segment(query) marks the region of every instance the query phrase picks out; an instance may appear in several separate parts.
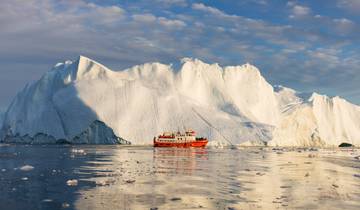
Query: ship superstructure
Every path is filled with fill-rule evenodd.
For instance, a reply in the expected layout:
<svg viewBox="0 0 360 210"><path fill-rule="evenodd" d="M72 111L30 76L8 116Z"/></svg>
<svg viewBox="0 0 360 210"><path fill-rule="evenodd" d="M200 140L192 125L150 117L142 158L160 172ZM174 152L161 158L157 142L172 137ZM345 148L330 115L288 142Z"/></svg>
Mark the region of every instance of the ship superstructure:
<svg viewBox="0 0 360 210"><path fill-rule="evenodd" d="M208 142L207 138L201 137L196 137L196 132L192 130L188 130L184 133L179 132L165 132L157 137L154 137L153 141L155 147L205 147Z"/></svg>

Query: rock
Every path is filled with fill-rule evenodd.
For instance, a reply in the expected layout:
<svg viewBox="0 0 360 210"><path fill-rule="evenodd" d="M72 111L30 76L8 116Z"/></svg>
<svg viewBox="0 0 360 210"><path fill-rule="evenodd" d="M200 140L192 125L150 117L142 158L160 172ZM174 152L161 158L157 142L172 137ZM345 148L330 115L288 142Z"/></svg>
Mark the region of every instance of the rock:
<svg viewBox="0 0 360 210"><path fill-rule="evenodd" d="M308 173L306 173L305 176L306 177L310 176L310 174Z"/></svg>
<svg viewBox="0 0 360 210"><path fill-rule="evenodd" d="M156 207L151 207L150 210L158 210L158 208Z"/></svg>
<svg viewBox="0 0 360 210"><path fill-rule="evenodd" d="M353 147L353 145L349 143L344 142L342 143L337 147Z"/></svg>
<svg viewBox="0 0 360 210"><path fill-rule="evenodd" d="M339 186L335 184L332 184L333 187L338 188Z"/></svg>
<svg viewBox="0 0 360 210"><path fill-rule="evenodd" d="M317 156L314 154L309 154L308 157L311 158L315 158Z"/></svg>
<svg viewBox="0 0 360 210"><path fill-rule="evenodd" d="M291 188L291 186L280 186L280 188Z"/></svg>
<svg viewBox="0 0 360 210"><path fill-rule="evenodd" d="M77 186L78 184L78 180L74 179L70 179L72 180L69 180L65 183L69 186Z"/></svg>
<svg viewBox="0 0 360 210"><path fill-rule="evenodd" d="M126 180L126 183L130 184L135 182L135 180Z"/></svg>
<svg viewBox="0 0 360 210"><path fill-rule="evenodd" d="M177 201L182 200L182 199L178 197L175 197L170 199L172 201Z"/></svg>

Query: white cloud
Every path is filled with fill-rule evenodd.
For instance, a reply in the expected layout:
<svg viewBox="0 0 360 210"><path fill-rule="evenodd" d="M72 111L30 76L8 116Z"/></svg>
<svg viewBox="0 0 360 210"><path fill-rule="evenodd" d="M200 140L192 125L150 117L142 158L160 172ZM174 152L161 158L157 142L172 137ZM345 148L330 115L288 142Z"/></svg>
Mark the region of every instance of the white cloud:
<svg viewBox="0 0 360 210"><path fill-rule="evenodd" d="M186 26L186 23L180 20L173 19L175 20L164 18L166 17L159 17L158 20L159 24L160 24L167 27L181 28Z"/></svg>
<svg viewBox="0 0 360 210"><path fill-rule="evenodd" d="M134 14L133 16L132 14L132 19L136 21L137 22L147 23L151 23L156 21L162 26L169 28L182 28L186 26L187 25L184 21L176 19L169 19L165 17L156 17L155 15L151 14Z"/></svg>
<svg viewBox="0 0 360 210"><path fill-rule="evenodd" d="M343 18L339 19L334 19L333 22L334 28L337 33L338 34L342 35L346 35L351 33L355 31L356 29L356 24L352 21L346 18Z"/></svg>
<svg viewBox="0 0 360 210"><path fill-rule="evenodd" d="M292 22L292 26L276 24L268 21L229 14L222 10L199 3L190 5L192 9L200 12L186 10L172 11L170 7L166 11L155 2L131 5L109 6L88 3L81 0L68 1L46 0L2 0L0 8L0 39L1 43L0 54L0 62L8 64L3 65L17 70L17 75L23 75L22 82L18 82L21 87L24 83L39 77L41 72L38 68L46 71L48 67L60 60L74 58L79 54L84 54L117 69L149 61L172 62L178 58L189 56L224 64L237 64L248 61L258 64L265 69L273 69L276 81L286 81L306 75L311 75L318 80L327 81L317 76L316 69L357 69L358 74L358 52L351 56L338 52L332 52L327 50L313 49L313 46L330 46L334 47L345 40L352 44L358 44L349 37L343 37L339 40L336 31L348 31L357 38L351 26L357 27L357 23L346 18L332 19L325 16L313 17L311 9L306 10L296 9L297 3L289 3L287 8L291 13L306 16L298 26L298 21ZM6 75L10 68L4 68L0 70L0 75ZM14 67L14 63L25 63L22 67ZM305 69L301 69L306 60L309 65ZM291 70L291 74L286 73L284 69ZM305 30L305 26L313 30ZM322 26L326 30L319 31ZM39 64L45 65L40 68Z"/></svg>
<svg viewBox="0 0 360 210"><path fill-rule="evenodd" d="M291 1L287 3L287 7L291 8L290 9L290 18L301 18L306 17L311 14L311 9L309 7L297 4L297 3Z"/></svg>
<svg viewBox="0 0 360 210"><path fill-rule="evenodd" d="M310 9L310 8L303 6L299 5L295 5L293 8L293 14L296 16L305 16L309 14L311 10Z"/></svg>
<svg viewBox="0 0 360 210"><path fill-rule="evenodd" d="M347 10L353 12L359 12L360 10L360 1L358 0L338 0L337 5L339 7Z"/></svg>
<svg viewBox="0 0 360 210"><path fill-rule="evenodd" d="M220 16L230 16L220 10L216 8L209 6L207 6L201 3L193 3L192 5L192 9L201 11L209 13Z"/></svg>
<svg viewBox="0 0 360 210"><path fill-rule="evenodd" d="M187 6L187 1L185 0L155 0L158 2L169 6L170 5L182 6L183 7Z"/></svg>
<svg viewBox="0 0 360 210"><path fill-rule="evenodd" d="M102 24L113 24L113 23L122 19L126 11L118 6L99 6L91 3L87 5L90 7L90 11L83 16L87 18L87 19L91 19Z"/></svg>
<svg viewBox="0 0 360 210"><path fill-rule="evenodd" d="M132 15L132 17L135 21L144 22L152 22L156 21L157 18L152 14L134 14L136 15Z"/></svg>

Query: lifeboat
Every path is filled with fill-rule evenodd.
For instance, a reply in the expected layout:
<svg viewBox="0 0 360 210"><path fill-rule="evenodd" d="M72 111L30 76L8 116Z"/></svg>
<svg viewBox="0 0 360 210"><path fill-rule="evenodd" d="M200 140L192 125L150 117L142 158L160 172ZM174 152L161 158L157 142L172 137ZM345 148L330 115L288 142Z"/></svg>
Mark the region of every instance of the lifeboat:
<svg viewBox="0 0 360 210"><path fill-rule="evenodd" d="M165 132L161 135L158 136L153 138L154 147L186 147L184 148L191 147L204 147L207 145L208 141L206 138L202 137L196 137L196 133L192 130L189 130L184 133L177 132L175 133L169 132Z"/></svg>

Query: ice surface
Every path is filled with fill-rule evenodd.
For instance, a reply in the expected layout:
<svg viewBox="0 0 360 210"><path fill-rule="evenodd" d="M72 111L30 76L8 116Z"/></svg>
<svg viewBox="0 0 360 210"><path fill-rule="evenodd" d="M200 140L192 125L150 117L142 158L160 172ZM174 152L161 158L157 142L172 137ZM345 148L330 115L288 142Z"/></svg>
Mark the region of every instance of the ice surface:
<svg viewBox="0 0 360 210"><path fill-rule="evenodd" d="M34 167L30 165L25 165L19 168L21 171L30 171L34 169Z"/></svg>
<svg viewBox="0 0 360 210"><path fill-rule="evenodd" d="M78 60L58 64L38 81L26 86L16 97L9 107L5 115L1 133L2 139L7 134L30 138L43 133L39 141L55 141L65 139L74 143L117 143L111 132L101 129L107 127L112 129L114 136L123 138L134 144L152 144L152 137L164 131L192 128L201 136L207 136L210 140L209 145L220 146L232 144L254 145L263 144L286 146L336 146L342 142L360 145L360 108L338 97L332 98L315 94L310 98L289 88L278 86L274 88L263 78L260 72L255 66L248 64L237 66L222 67L217 64L207 64L197 59L182 59L182 65L178 71L174 70L171 65L156 63L148 63L117 72L81 55ZM100 126L91 124L96 121L103 122L105 126ZM18 141L25 141L18 137ZM15 141L16 137L9 140Z"/></svg>

